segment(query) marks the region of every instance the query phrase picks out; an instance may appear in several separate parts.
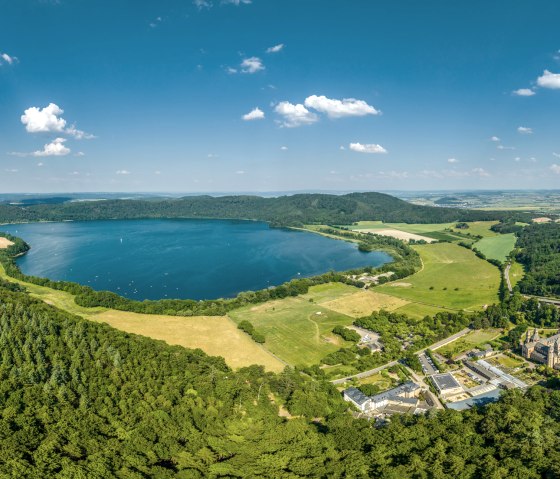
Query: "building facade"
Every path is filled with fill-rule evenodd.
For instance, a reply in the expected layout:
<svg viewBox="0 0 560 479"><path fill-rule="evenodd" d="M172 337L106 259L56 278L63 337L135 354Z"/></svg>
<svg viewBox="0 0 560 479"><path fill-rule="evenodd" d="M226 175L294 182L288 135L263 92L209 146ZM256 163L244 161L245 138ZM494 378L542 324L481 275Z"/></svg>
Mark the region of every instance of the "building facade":
<svg viewBox="0 0 560 479"><path fill-rule="evenodd" d="M522 346L522 354L524 358L533 360L533 361L544 364L551 368L560 369L560 333L550 337L541 339L536 328L531 335L528 330Z"/></svg>

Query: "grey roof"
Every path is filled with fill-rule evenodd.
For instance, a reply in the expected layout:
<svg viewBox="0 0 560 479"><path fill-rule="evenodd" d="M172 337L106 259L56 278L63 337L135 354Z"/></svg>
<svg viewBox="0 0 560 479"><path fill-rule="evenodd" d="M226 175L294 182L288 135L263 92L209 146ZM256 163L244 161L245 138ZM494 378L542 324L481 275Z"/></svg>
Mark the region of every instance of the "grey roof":
<svg viewBox="0 0 560 479"><path fill-rule="evenodd" d="M350 387L344 391L345 396L352 400L355 404L361 405L365 404L369 399L369 397L367 396L358 389L354 387Z"/></svg>
<svg viewBox="0 0 560 479"><path fill-rule="evenodd" d="M483 406L489 403L497 401L500 397L500 393L499 389L493 389L492 391L460 401L450 403L446 403L446 408L451 409L462 411L461 410L469 409L474 406Z"/></svg>
<svg viewBox="0 0 560 479"><path fill-rule="evenodd" d="M380 402L384 400L388 400L399 396L406 393L410 393L416 391L420 387L415 383L411 381L407 381L407 382L400 385L392 389L376 395L371 398L373 402Z"/></svg>
<svg viewBox="0 0 560 479"><path fill-rule="evenodd" d="M436 374L431 377L434 382L439 389L443 391L450 389L460 388L461 386L451 373L444 373L440 374Z"/></svg>

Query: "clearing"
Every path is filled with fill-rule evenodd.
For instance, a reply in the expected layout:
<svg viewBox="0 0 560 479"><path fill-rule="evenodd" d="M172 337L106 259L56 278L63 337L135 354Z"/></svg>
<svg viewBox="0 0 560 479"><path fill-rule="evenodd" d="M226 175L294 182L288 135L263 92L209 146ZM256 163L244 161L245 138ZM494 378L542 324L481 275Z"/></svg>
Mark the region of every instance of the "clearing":
<svg viewBox="0 0 560 479"><path fill-rule="evenodd" d="M74 296L69 293L16 280L7 276L2 265L0 265L0 277L25 286L31 295L53 306L92 321L108 324L125 332L142 335L161 340L173 345L179 345L189 348L199 348L210 355L223 357L228 365L233 368L238 368L256 364L263 365L268 371L282 371L285 365L244 333L227 317L185 317L158 315L148 315L102 308L84 308L75 303Z"/></svg>
<svg viewBox="0 0 560 479"><path fill-rule="evenodd" d="M519 263L514 261L511 265L509 272L510 281L512 286L512 288L522 279L525 274L525 272L523 267L524 266Z"/></svg>
<svg viewBox="0 0 560 479"><path fill-rule="evenodd" d="M449 243L413 246L421 257L424 265L423 269L415 274L406 278L407 287L402 281L386 284L376 287L375 291L437 308L462 309L472 310L481 308L498 301L498 290L500 282L500 272L498 268L479 258L471 250Z"/></svg>
<svg viewBox="0 0 560 479"><path fill-rule="evenodd" d="M401 240L409 242L410 240L421 241L425 241L429 244L437 240L429 237L394 229L355 229L354 231L362 233L371 233L383 236L393 237Z"/></svg>
<svg viewBox="0 0 560 479"><path fill-rule="evenodd" d="M5 249L14 244L14 243L6 238L2 237L0 237L0 249Z"/></svg>
<svg viewBox="0 0 560 479"><path fill-rule="evenodd" d="M516 242L515 234L511 233L509 234L505 234L484 238L473 245L476 248L488 258L498 260L502 262L505 262L509 253L513 250Z"/></svg>

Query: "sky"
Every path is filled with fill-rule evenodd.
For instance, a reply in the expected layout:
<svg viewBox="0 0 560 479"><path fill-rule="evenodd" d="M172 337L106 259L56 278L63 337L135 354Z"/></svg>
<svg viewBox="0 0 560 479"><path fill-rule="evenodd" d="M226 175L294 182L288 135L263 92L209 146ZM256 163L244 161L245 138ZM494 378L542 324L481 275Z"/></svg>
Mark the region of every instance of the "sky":
<svg viewBox="0 0 560 479"><path fill-rule="evenodd" d="M560 187L560 3L556 0L506 1L382 0L0 0L0 192L228 192L498 189L552 189Z"/></svg>

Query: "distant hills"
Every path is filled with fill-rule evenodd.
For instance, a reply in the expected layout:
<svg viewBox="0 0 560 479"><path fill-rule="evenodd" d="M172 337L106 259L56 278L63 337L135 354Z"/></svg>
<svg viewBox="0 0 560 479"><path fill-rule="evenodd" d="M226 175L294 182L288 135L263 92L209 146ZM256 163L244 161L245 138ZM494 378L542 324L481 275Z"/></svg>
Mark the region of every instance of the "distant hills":
<svg viewBox="0 0 560 479"><path fill-rule="evenodd" d="M164 218L210 218L263 220L275 226L300 226L304 224L350 224L357 221L376 220L387 222L422 223L441 223L459 221L474 221L512 219L526 222L531 216L521 212L471 210L459 208L443 208L415 205L384 193L369 192L340 195L322 194L300 194L270 198L249 195L214 197L206 195L177 198L167 198L110 200L90 202L69 202L49 204L0 205L0 223L14 222L115 219Z"/></svg>

